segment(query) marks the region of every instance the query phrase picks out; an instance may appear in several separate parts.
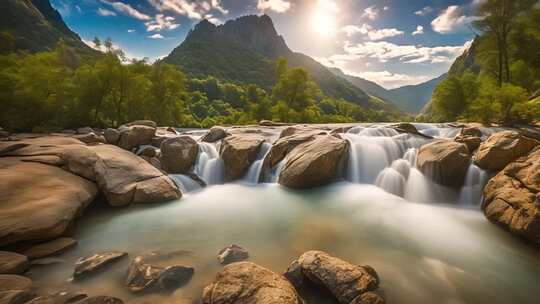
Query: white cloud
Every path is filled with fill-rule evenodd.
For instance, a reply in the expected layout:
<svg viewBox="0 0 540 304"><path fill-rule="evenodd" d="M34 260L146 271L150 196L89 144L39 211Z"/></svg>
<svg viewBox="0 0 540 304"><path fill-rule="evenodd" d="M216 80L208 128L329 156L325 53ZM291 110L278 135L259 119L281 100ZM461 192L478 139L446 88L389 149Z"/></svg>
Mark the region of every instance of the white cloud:
<svg viewBox="0 0 540 304"><path fill-rule="evenodd" d="M223 24L222 23L222 22L219 18L215 17L211 14L208 14L204 16L205 19L211 23L215 25Z"/></svg>
<svg viewBox="0 0 540 304"><path fill-rule="evenodd" d="M363 12L362 17L365 17L371 20L375 20L378 16L379 12L379 8L378 10L375 6L371 6L365 9L364 10L364 14Z"/></svg>
<svg viewBox="0 0 540 304"><path fill-rule="evenodd" d="M413 32L412 33L413 37L415 35L419 35L424 33L424 27L420 25L419 25L415 28L417 29Z"/></svg>
<svg viewBox="0 0 540 304"><path fill-rule="evenodd" d="M98 14L102 16L116 16L116 13L110 10L102 8L99 8L97 11Z"/></svg>
<svg viewBox="0 0 540 304"><path fill-rule="evenodd" d="M349 25L342 28L342 31L349 37L353 35L358 33L363 35L367 35L368 38L373 41L376 40L380 40L391 37L402 35L405 33L395 28L374 29L369 24L364 24L360 27L353 25Z"/></svg>
<svg viewBox="0 0 540 304"><path fill-rule="evenodd" d="M424 82L432 78L431 76L414 75L410 75L390 72L390 71L385 70L383 71L365 71L360 73L348 72L346 73L350 75L356 76L373 81L389 89L400 87L406 85L415 84L419 83Z"/></svg>
<svg viewBox="0 0 540 304"><path fill-rule="evenodd" d="M420 16L424 16L430 14L433 10L430 6L426 6L420 10L414 12L414 14Z"/></svg>
<svg viewBox="0 0 540 304"><path fill-rule="evenodd" d="M270 11L274 11L278 13L283 13L288 11L291 7L291 2L286 0L258 0L257 7L260 11L264 12L270 10Z"/></svg>
<svg viewBox="0 0 540 304"><path fill-rule="evenodd" d="M149 36L148 37L148 38L153 39L164 39L164 36L160 35L162 34L157 33Z"/></svg>
<svg viewBox="0 0 540 304"><path fill-rule="evenodd" d="M466 16L463 12L463 8L459 6L453 5L442 11L440 15L431 22L431 25L434 31L444 34L449 33L456 32L463 29L467 25L473 21L477 19L477 17L471 16Z"/></svg>
<svg viewBox="0 0 540 304"><path fill-rule="evenodd" d="M122 2L115 2L103 0L101 0L102 3L107 4L111 6L118 12L120 12L127 15L140 20L151 20L152 18L148 15L142 13L128 4L126 4Z"/></svg>
<svg viewBox="0 0 540 304"><path fill-rule="evenodd" d="M203 19L203 16L213 10L218 11L222 14L228 14L228 10L223 7L220 0L206 0L200 1L178 0L147 0L155 9L161 12L168 11L173 12L180 15L187 16L188 18L198 20Z"/></svg>
<svg viewBox="0 0 540 304"><path fill-rule="evenodd" d="M154 20L145 23L146 29L148 31L150 31L173 30L179 27L180 25L181 24L175 23L175 18L170 16L165 16L162 14L157 14Z"/></svg>

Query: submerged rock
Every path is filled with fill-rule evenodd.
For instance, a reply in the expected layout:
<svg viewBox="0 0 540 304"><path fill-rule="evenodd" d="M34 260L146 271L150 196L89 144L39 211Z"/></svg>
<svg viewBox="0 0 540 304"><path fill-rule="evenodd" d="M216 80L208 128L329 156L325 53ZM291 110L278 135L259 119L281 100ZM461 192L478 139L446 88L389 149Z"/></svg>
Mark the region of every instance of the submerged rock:
<svg viewBox="0 0 540 304"><path fill-rule="evenodd" d="M348 156L348 141L336 137L331 135L319 136L315 139L298 145L288 153L284 160L284 165L280 173L278 181L281 185L293 188L307 188L319 186L327 184L334 180L342 170L342 168Z"/></svg>
<svg viewBox="0 0 540 304"><path fill-rule="evenodd" d="M298 288L302 288L306 280L331 292L334 296L341 304L357 303L382 303L380 302L367 302L367 300L380 298L384 302L380 297L365 293L371 292L377 289L379 285L379 278L375 270L369 266L360 266L354 265L321 251L308 251L303 254L296 260L292 262L285 274L286 277Z"/></svg>
<svg viewBox="0 0 540 304"><path fill-rule="evenodd" d="M81 258L76 262L73 277L76 279L96 272L103 269L124 257L127 256L127 252L113 251L103 252L97 253L93 255Z"/></svg>
<svg viewBox="0 0 540 304"><path fill-rule="evenodd" d="M30 259L38 259L57 254L59 254L77 245L77 241L75 239L67 237L62 237L49 242L43 243L33 246L29 249L22 253Z"/></svg>
<svg viewBox="0 0 540 304"><path fill-rule="evenodd" d="M248 251L244 248L241 246L234 244L220 250L217 257L219 261L222 265L230 264L230 263L242 261L248 259L249 255Z"/></svg>
<svg viewBox="0 0 540 304"><path fill-rule="evenodd" d="M21 274L27 270L30 265L27 257L23 255L17 253L4 251L0 251L0 274Z"/></svg>
<svg viewBox="0 0 540 304"><path fill-rule="evenodd" d="M147 256L142 255L136 257L130 262L125 283L129 290L133 292L138 292L149 289L157 283L163 289L168 290L177 288L186 283L190 280L194 273L194 268L187 266L177 265L165 267L151 264L146 261Z"/></svg>
<svg viewBox="0 0 540 304"><path fill-rule="evenodd" d="M481 143L474 157L474 161L480 168L492 171L497 171L502 169L511 162L528 153L536 146L540 145L540 142L530 138L523 136L516 132L512 131L504 131L493 134L485 141Z"/></svg>
<svg viewBox="0 0 540 304"><path fill-rule="evenodd" d="M229 136L224 139L220 149L220 154L224 162L225 170L225 176L227 180L233 180L238 179L244 176L250 166L256 158L260 147L264 141L262 137L254 135L244 134L246 135L233 135Z"/></svg>
<svg viewBox="0 0 540 304"><path fill-rule="evenodd" d="M170 174L183 174L189 172L194 166L198 153L198 144L194 139L188 136L178 136L180 137L171 138L166 140L161 143L161 154L160 161L163 170Z"/></svg>
<svg viewBox="0 0 540 304"><path fill-rule="evenodd" d="M437 183L447 186L462 186L469 166L471 156L466 145L450 140L437 140L422 146L419 151L417 157L417 165L421 172L428 176Z"/></svg>
<svg viewBox="0 0 540 304"><path fill-rule="evenodd" d="M514 233L530 240L540 245L540 148L537 148L529 154L520 158L506 166L506 167L488 182L484 189L484 201L482 207L487 218L491 221L509 230Z"/></svg>
<svg viewBox="0 0 540 304"><path fill-rule="evenodd" d="M250 262L240 262L226 265L223 270L218 273L212 283L204 288L202 299L202 304L240 304L244 303L271 304L299 304L303 303L293 287L285 278L267 269Z"/></svg>
<svg viewBox="0 0 540 304"><path fill-rule="evenodd" d="M228 136L229 134L223 127L215 126L214 125L200 140L203 142L211 142L209 143L215 142L224 138Z"/></svg>

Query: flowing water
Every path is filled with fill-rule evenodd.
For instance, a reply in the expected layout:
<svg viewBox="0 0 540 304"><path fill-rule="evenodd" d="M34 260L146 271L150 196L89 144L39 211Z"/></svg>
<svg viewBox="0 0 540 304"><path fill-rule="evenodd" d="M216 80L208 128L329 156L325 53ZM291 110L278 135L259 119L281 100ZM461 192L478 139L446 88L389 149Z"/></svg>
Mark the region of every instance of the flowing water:
<svg viewBox="0 0 540 304"><path fill-rule="evenodd" d="M84 291L92 295L103 294L119 296L131 303L197 303L202 290L221 268L216 259L218 250L232 243L243 245L250 251L250 260L278 272L283 272L291 261L305 251L313 249L323 250L356 264L369 264L375 268L381 278L381 289L389 303L538 303L537 288L540 278L540 253L487 221L479 210L482 188L489 176L471 163L463 189L450 189L433 183L415 168L417 150L429 139L399 133L383 126L371 127L359 126L341 135L351 142L346 180L321 188L299 191L290 190L275 183L279 175L279 166L264 179L271 182L258 184L263 159L272 146L265 144L244 178L236 183L224 183L223 162L218 155L219 145L201 143L195 171L210 187L202 188L188 177L179 174L171 177L188 193L180 200L164 204L116 209L95 207L77 223L76 236L80 246L60 257L66 262L33 269L31 275L38 287L46 291L67 290ZM126 250L132 256L153 250L168 254L170 263L190 264L196 268L194 278L185 286L170 294L154 294L132 295L123 286L128 258L108 270L82 282L68 282L73 264L78 257L92 254L102 250ZM427 125L416 125L424 133L439 137L451 137L457 134L456 129ZM327 299L321 298L307 304L335 303Z"/></svg>

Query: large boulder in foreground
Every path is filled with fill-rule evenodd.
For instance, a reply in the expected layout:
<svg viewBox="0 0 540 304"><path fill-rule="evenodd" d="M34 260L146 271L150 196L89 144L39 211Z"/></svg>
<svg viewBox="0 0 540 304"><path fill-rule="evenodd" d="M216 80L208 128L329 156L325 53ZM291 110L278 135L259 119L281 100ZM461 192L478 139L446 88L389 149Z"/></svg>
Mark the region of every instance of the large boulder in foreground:
<svg viewBox="0 0 540 304"><path fill-rule="evenodd" d="M224 162L225 170L225 176L227 180L234 180L243 177L253 162L257 157L259 149L264 141L262 137L254 135L247 134L243 135L232 135L225 138L222 143L220 150L220 155Z"/></svg>
<svg viewBox="0 0 540 304"><path fill-rule="evenodd" d="M319 186L329 183L336 178L341 171L343 165L348 155L348 149L349 145L348 141L342 139L331 135L318 136L313 140L298 145L288 153L284 160L284 165L279 176L278 182L282 185L293 188L307 188Z"/></svg>
<svg viewBox="0 0 540 304"><path fill-rule="evenodd" d="M94 183L57 167L40 163L21 161L25 158L14 157L0 158L0 247L10 244L23 241L36 241L52 239L62 236L71 224L95 198L97 194L97 188Z"/></svg>
<svg viewBox="0 0 540 304"><path fill-rule="evenodd" d="M437 140L430 143L423 145L420 149L417 156L417 165L420 171L439 184L447 186L461 186L464 181L470 161L470 156L467 145L450 140Z"/></svg>
<svg viewBox="0 0 540 304"><path fill-rule="evenodd" d="M361 302L362 297L367 298L365 294L369 292L369 297L384 302L380 297L375 294L371 293L377 289L379 285L379 278L375 270L371 267L367 265L363 266L354 265L321 251L308 251L303 254L296 260L292 262L285 274L286 277L298 288L302 288L306 282L306 280L331 292L334 296L341 304L357 303L377 303L376 301L372 302Z"/></svg>
<svg viewBox="0 0 540 304"><path fill-rule="evenodd" d="M482 207L487 218L494 223L498 224L514 233L530 240L540 245L540 148L537 148L526 156L522 157L506 166L506 167L488 182L484 189L484 201Z"/></svg>
<svg viewBox="0 0 540 304"><path fill-rule="evenodd" d="M474 161L480 168L492 171L498 171L502 169L511 162L528 153L536 146L540 144L540 142L530 138L523 136L516 132L512 131L504 131L493 134L485 141L481 143L474 157Z"/></svg>
<svg viewBox="0 0 540 304"><path fill-rule="evenodd" d="M198 144L194 139L188 136L177 137L168 139L162 142L160 147L161 153L160 161L163 170L170 174L184 174L190 171L195 163L198 152Z"/></svg>
<svg viewBox="0 0 540 304"><path fill-rule="evenodd" d="M0 274L20 274L26 271L30 265L27 257L23 255L16 253L12 252L0 251Z"/></svg>
<svg viewBox="0 0 540 304"><path fill-rule="evenodd" d="M212 283L204 288L202 299L203 304L245 304L249 303L266 304L301 304L302 301L291 284L283 277L265 268L250 262L237 262L225 266L223 270L218 273Z"/></svg>

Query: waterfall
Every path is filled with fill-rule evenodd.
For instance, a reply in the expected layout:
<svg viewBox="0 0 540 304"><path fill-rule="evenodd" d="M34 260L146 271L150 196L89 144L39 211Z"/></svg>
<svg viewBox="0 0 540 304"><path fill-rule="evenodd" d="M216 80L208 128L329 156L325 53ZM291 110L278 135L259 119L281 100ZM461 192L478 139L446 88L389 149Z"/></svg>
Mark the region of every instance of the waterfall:
<svg viewBox="0 0 540 304"><path fill-rule="evenodd" d="M387 192L400 196L403 196L405 183L406 181L404 176L399 172L393 168L389 167L383 170L378 176L375 182L375 185L381 188Z"/></svg>
<svg viewBox="0 0 540 304"><path fill-rule="evenodd" d="M263 142L259 150L256 160L252 163L243 179L242 179L245 183L252 184L258 184L264 160L266 156L269 152L272 146L271 143Z"/></svg>
<svg viewBox="0 0 540 304"><path fill-rule="evenodd" d="M179 174L170 174L169 176L181 191L183 193L187 193L192 192L198 190L202 188L201 185L189 177L190 176Z"/></svg>
<svg viewBox="0 0 540 304"><path fill-rule="evenodd" d="M468 168L465 180L465 183L461 190L459 199L459 203L463 205L473 205L475 206L480 204L482 199L483 193L483 186L487 183L488 177L487 172L481 169L477 166L471 163Z"/></svg>
<svg viewBox="0 0 540 304"><path fill-rule="evenodd" d="M207 185L223 184L225 179L224 176L224 165L223 161L219 155L217 148L214 144L203 142L199 143L199 151L196 162L194 171L201 179L205 181Z"/></svg>

